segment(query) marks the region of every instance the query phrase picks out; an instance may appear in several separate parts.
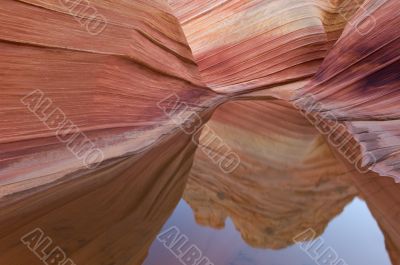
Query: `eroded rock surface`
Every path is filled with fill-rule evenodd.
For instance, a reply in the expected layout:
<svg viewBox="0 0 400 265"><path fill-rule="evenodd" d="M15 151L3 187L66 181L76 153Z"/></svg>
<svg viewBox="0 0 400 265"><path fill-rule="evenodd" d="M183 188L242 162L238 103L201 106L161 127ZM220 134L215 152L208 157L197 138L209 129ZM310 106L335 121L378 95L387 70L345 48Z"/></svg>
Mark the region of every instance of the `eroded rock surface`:
<svg viewBox="0 0 400 265"><path fill-rule="evenodd" d="M91 1L90 6L98 16L95 20L105 27L99 32L92 32L90 15L75 11L85 7L83 2L74 7L66 2L25 0L21 1L4 0L0 6L2 59L0 65L3 75L1 97L0 128L2 135L0 156L2 195L8 194L53 181L66 174L78 170L83 167L55 136L79 131L85 133L104 154L104 160L149 148L157 143L161 137L180 128L156 104L173 93L189 107L183 111L194 111L200 115L238 93L245 97L300 99L310 92L323 107L318 114L329 111L344 124L357 142L349 147L362 149L363 154L370 153L376 158L376 163L363 162L380 175L398 178L398 140L397 73L398 19L394 12L398 6L398 1L368 0L362 4L358 1L285 0L281 1L169 1L153 0L128 3L121 1ZM48 129L20 100L34 90L39 90L77 126L56 132ZM43 104L34 106L46 115L51 111Z"/></svg>
<svg viewBox="0 0 400 265"><path fill-rule="evenodd" d="M340 35L348 20L356 12L363 1L285 0L257 0L253 1L233 0L196 1L186 0L168 0L181 24L195 59L198 64L202 79L207 85L217 91L224 92L235 92L273 88L293 89L302 87L316 72L325 56Z"/></svg>
<svg viewBox="0 0 400 265"><path fill-rule="evenodd" d="M297 98L309 94L322 105L318 112L325 113L330 113L328 119L334 118L342 122L357 141L365 157L364 163L369 165L371 170L383 176L391 176L398 182L400 177L399 166L399 145L400 141L399 134L400 125L399 116L399 83L400 79L399 72L400 68L399 59L400 54L399 27L400 22L397 16L392 15L400 5L399 1L367 1L360 12L356 13L355 18L351 21L364 21L363 23L375 23L374 27L366 34L361 34L353 27L347 26L341 37L327 56L312 81L299 91ZM371 155L375 159L370 159Z"/></svg>
<svg viewBox="0 0 400 265"><path fill-rule="evenodd" d="M147 228L146 243L151 241L177 199L162 201L158 195L174 189L161 184L165 171L182 178L192 162L193 142L183 128L197 127L207 121L216 107L224 103L210 124L241 157L240 167L228 175L218 170L200 154L194 165L185 198L197 212L197 221L219 228L227 216L231 216L247 242L255 246L284 247L299 227L312 225L320 232L355 194L351 179L364 196L387 236L387 244L394 261L398 263L399 235L398 187L389 177L399 181L399 50L400 19L397 14L400 4L397 0L335 1L311 0L253 0L177 1L173 0L105 1L76 2L49 0L3 0L0 4L0 134L0 202L2 209L0 251L5 264L20 252L15 245L20 236L37 224L58 232L69 225L75 229L74 234L84 236L83 242L72 241L68 248L78 260L88 264L99 264L90 254L103 248L108 235L122 235L119 227L130 224L130 210L142 199L152 205L168 204L168 211L156 216L155 227ZM83 132L104 155L99 168L88 170L58 137L78 137ZM329 142L329 134L318 133L298 111L309 111L308 106L300 104L309 94L320 107L309 112L324 122L338 121L343 128L330 133L337 136L344 131L351 137L339 147ZM103 214L112 208L114 216L127 221L111 232L106 231L116 220L103 220L90 230L93 219L83 219L83 226L69 223L57 214L65 211L72 216L81 216L92 206ZM355 174L355 166L339 152L342 148L353 151L370 171L365 175ZM128 203L113 193L130 194L135 188L128 181L138 181L146 186L141 197ZM46 122L57 108L71 125L52 130ZM141 262L147 246L137 246L138 257L122 257L116 264ZM157 104L171 96L176 99L165 110ZM257 225L252 227L240 212L249 213ZM268 239L276 229L284 235L272 242ZM113 238L117 245L131 244L134 240ZM229 99L259 99L259 101L226 103ZM21 264L33 264L31 258L21 256ZM187 157L178 154L179 150L191 149ZM140 216L152 217L143 206ZM111 169L110 163L121 162L123 166ZM38 90L41 97L25 97ZM140 182L142 174L150 179ZM302 219L293 217L303 212ZM86 242L89 248L80 250ZM105 178L90 177L104 174ZM93 20L93 9L98 16ZM253 207L244 207L251 201ZM101 190L93 191L100 184ZM123 160L132 157L129 163Z"/></svg>
<svg viewBox="0 0 400 265"><path fill-rule="evenodd" d="M173 94L188 107L177 106L177 114L196 112L214 106L219 97L202 83L195 63L179 24L164 1L137 1L129 3L125 1L91 1L89 5L106 19L104 30L97 34L90 32L82 22L79 14L61 1L24 1L4 0L0 5L0 46L2 50L0 64L1 79L0 104L0 197L46 184L85 167L74 154L68 151L67 144L60 141L57 134L72 139L81 132L88 137L96 147L102 151L105 160L140 152L158 144L165 135L172 134L180 127L156 104ZM52 119L51 114L57 109L63 114L66 122L57 129L49 129L47 120ZM78 135L76 142L70 141L71 145L81 149ZM37 91L30 98L26 96Z"/></svg>

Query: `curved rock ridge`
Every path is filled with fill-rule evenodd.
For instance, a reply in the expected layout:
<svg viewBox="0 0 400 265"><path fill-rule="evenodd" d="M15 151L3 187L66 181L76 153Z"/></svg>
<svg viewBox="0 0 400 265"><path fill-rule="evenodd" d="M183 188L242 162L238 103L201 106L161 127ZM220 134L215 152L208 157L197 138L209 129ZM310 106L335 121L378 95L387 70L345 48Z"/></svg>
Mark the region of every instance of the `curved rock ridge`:
<svg viewBox="0 0 400 265"><path fill-rule="evenodd" d="M313 99L321 105L318 111L326 119L336 119L342 122L360 146L363 153L363 162L372 170L383 176L390 176L400 183L400 151L399 147L400 139L400 92L399 88L400 82L400 38L400 18L394 14L400 6L399 1L366 1L362 12L356 13L353 21L361 21L361 26L376 24L367 34L361 34L354 27L348 26L325 59L320 68L310 83L298 91L296 97L299 101L307 95L312 95Z"/></svg>
<svg viewBox="0 0 400 265"><path fill-rule="evenodd" d="M395 13L399 6L398 1L391 0L345 1L290 1L234 1L223 0L205 1L182 1L168 0L178 18L186 35L199 68L202 79L209 87L217 91L227 93L247 93L246 96L259 97L270 96L286 99L291 98L295 92L299 92L293 98L298 99L310 94L314 96L315 100L323 105L322 113L328 112L343 123L356 142L348 145L346 149L360 147L363 152L363 165L384 176L392 176L398 183L400 179L399 164L398 111L399 99L398 95L399 20Z"/></svg>
<svg viewBox="0 0 400 265"><path fill-rule="evenodd" d="M236 228L247 243L253 247L277 249L286 247L293 244L293 238L306 229L313 228L319 235L323 232L326 225L358 194L344 165L334 157L318 131L289 104L284 101L240 101L227 103L218 108L207 125L233 149L241 157L241 165L230 175L225 174L216 166L211 166L207 155L198 149L183 197L193 209L196 220L199 224L216 228L223 227L227 217L231 218ZM218 145L209 145L210 153L219 153L220 149ZM208 142L206 136L202 136L200 142ZM264 121L268 116L268 122Z"/></svg>
<svg viewBox="0 0 400 265"><path fill-rule="evenodd" d="M0 62L0 135L0 197L21 190L34 187L39 183L43 185L82 168L82 163L67 148L67 144L60 141L59 136L70 137L83 134L103 153L105 160L127 154L137 153L159 143L163 137L176 131L180 127L156 104L172 95L186 104L175 104L179 115L202 111L211 108L222 99L201 82L197 67L180 26L166 2L158 0L134 1L90 1L90 6L81 6L88 1L79 1L78 7L70 8L72 1L3 0L0 6L0 48L2 52ZM91 32L90 12L78 12L80 8L90 8L103 18L104 27L101 32ZM56 123L51 115L56 110L69 124L56 130L49 129L48 119Z"/></svg>
<svg viewBox="0 0 400 265"><path fill-rule="evenodd" d="M83 134L103 154L103 161L127 155L145 152L161 143L167 137L175 134L183 128L173 117L186 117L190 126L204 124L215 107L236 96L262 99L276 97L297 102L309 94L324 107L315 113L327 121L332 116L341 122L353 141L344 143L345 148L360 149L363 155L363 165L383 176L390 176L399 181L399 129L398 96L399 18L394 11L400 6L397 0L367 0L361 5L360 1L285 0L251 1L228 0L194 1L139 0L134 2L93 0L87 7L84 1L72 6L70 1L4 0L0 6L1 87L0 100L0 197L48 184L83 168L82 164L59 137L77 139ZM53 111L58 111L71 126L51 131L47 122ZM166 109L161 109L158 103L172 97L178 100ZM289 154L282 154L290 162L298 162ZM96 14L82 12L88 8ZM26 97L37 94L41 97ZM253 115L250 108L246 113Z"/></svg>
<svg viewBox="0 0 400 265"><path fill-rule="evenodd" d="M206 0L134 0L93 0L89 1L47 0L2 0L0 7L0 208L0 263L43 264L34 256L20 255L20 236L39 226L62 244L78 264L141 264L150 243L175 206L182 192L195 150L188 128L198 128L207 121L216 107L224 103L209 124L240 157L241 162L236 171L226 175L198 150L184 197L194 210L199 223L215 227L223 227L226 217L231 217L245 240L255 247L281 248L290 244L294 235L311 226L320 234L327 224L360 191L386 235L387 247L395 264L399 263L400 230L399 187L387 175L400 182L399 54L400 18L397 14L400 4L399 0ZM330 133L338 139L343 131L351 136L340 146L328 148L329 136L320 134L292 105L297 105L303 113L309 106L301 104L309 95L321 107L310 112L328 123L337 120L343 127ZM97 168L87 169L62 139L78 139L83 134L104 156ZM362 155L363 163L371 172L359 175L339 151L343 148ZM52 129L60 120L47 123L56 110L69 127ZM238 98L256 98L260 101L224 102ZM210 150L219 151L217 146L209 145ZM132 234L126 231L137 225ZM348 166L338 162L340 157Z"/></svg>
<svg viewBox="0 0 400 265"><path fill-rule="evenodd" d="M220 92L236 92L281 87L288 89L300 88L314 75L325 56L340 35L347 22L358 9L363 1L353 0L349 1L303 0L256 0L252 1L234 0L214 0L210 1L192 0L169 0L174 13L179 19L199 68L202 79L209 87Z"/></svg>

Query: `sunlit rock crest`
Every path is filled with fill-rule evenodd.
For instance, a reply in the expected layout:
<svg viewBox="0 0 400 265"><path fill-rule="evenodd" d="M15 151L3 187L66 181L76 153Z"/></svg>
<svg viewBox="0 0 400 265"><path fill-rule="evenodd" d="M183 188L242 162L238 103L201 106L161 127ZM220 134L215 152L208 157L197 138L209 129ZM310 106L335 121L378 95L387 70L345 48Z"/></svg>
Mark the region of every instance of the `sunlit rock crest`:
<svg viewBox="0 0 400 265"><path fill-rule="evenodd" d="M168 0L181 24L195 59L198 64L202 79L207 85L217 91L224 92L239 92L281 87L287 89L301 88L315 73L326 55L340 35L347 22L357 10L362 1L288 0L257 0L253 1L231 0L198 1L184 0Z"/></svg>

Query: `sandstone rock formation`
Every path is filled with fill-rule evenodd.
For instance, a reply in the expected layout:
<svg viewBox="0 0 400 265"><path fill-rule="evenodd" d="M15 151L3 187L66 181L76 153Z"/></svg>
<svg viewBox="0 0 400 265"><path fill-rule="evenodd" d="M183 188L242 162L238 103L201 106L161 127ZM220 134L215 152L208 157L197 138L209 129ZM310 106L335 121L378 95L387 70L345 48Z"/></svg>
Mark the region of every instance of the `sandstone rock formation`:
<svg viewBox="0 0 400 265"><path fill-rule="evenodd" d="M393 12L399 7L398 1L369 0L365 1L294 1L290 0L278 1L229 1L225 0L207 1L182 1L168 0L181 24L191 47L203 81L214 90L227 93L258 91L251 96L272 96L280 98L293 98L298 100L310 93L324 107L319 112L331 112L334 117L343 122L362 150L365 158L362 162L380 175L393 177L396 181L400 181L398 157L398 115L398 74L399 20Z"/></svg>
<svg viewBox="0 0 400 265"><path fill-rule="evenodd" d="M393 259L397 262L399 245L398 187L392 179L399 181L399 49L400 19L396 12L400 6L398 0L208 0L142 0L134 1L112 0L71 1L67 0L3 0L0 4L0 135L0 196L1 216L0 261L7 263L21 252L15 241L36 224L47 227L55 238L68 238L68 232L60 232L66 227L74 227L74 235L83 235L81 244L73 237L67 247L76 259L88 264L98 264L91 254L102 249L108 236L117 246L111 253L117 264L140 263L147 246L136 246L138 255L131 259L117 255L118 247L133 243L133 237L121 240L113 237L121 234L120 226L133 224L130 213L143 200L139 215L149 217L156 225L147 229L146 242L150 242L179 196L163 201L154 194L180 193L161 180L166 173L170 181L174 172L180 184L190 166L194 148L191 134L208 120L214 110L222 105L211 125L220 133L228 137L229 145L242 155L240 167L229 175L216 174L220 185L213 185L209 175L215 171L203 157L196 161L189 189L194 189L201 177L209 184L184 196L201 206L203 195L219 207L212 219L198 216L198 220L220 226L225 216L233 216L244 207L240 202L255 200L262 206L275 207L274 216L266 216L263 210L256 207L247 210L260 220L271 220L268 227L255 227L265 234L281 225L280 219L286 218L285 234L290 236L300 223L314 225L320 231L354 194L345 172L354 171L354 163L338 166L331 153L348 163L341 149L362 157L362 164L369 169L367 186L359 187L363 177L351 173L351 178L360 190L371 188L365 196L387 236ZM327 123L337 122L344 127L321 136L291 105ZM70 149L86 150L83 144L88 139L104 156L87 164L99 166L87 169ZM248 241L255 245L281 247L288 243L286 236L273 243L264 238L251 238L246 222L238 218L236 223ZM140 196L127 203L122 198L136 189L126 183L141 180L146 188ZM308 212L326 205L330 206L311 221L306 213L300 221L292 219L295 212ZM58 215L83 216L89 207L96 207L77 227ZM149 206L165 204L168 210L157 215L146 211ZM339 139L343 133L350 136L341 146L334 146L329 139L330 134ZM112 206L112 217L102 220L91 231L93 217L102 217ZM295 195L304 205L291 201L282 201L284 192ZM310 110L304 100L310 95L319 107ZM20 256L21 264L34 264L31 258ZM250 99L260 101L225 103L232 99ZM267 146L274 146L276 154L269 153ZM231 195L216 188L235 190ZM198 207L198 213L205 214L206 207ZM55 112L61 120L49 120ZM114 219L120 217L127 222L120 223ZM311 199L304 193L315 192ZM123 164L112 168L117 161ZM239 197L239 202L229 199Z"/></svg>
<svg viewBox="0 0 400 265"><path fill-rule="evenodd" d="M362 1L290 0L271 0L267 1L259 0L252 1L234 0L195 1L189 0L168 0L181 24L196 61L203 81L210 87L217 91L224 92L234 92L273 88L300 88L314 75L322 61L346 25L349 18L355 13Z"/></svg>
<svg viewBox="0 0 400 265"><path fill-rule="evenodd" d="M179 134L158 146L162 149L154 149L144 154L121 158L109 162L94 172L81 174L73 179L65 177L50 185L23 195L10 196L2 200L0 220L0 264L40 265L44 263L40 258L50 253L57 246L76 264L98 265L115 264L141 264L147 255L148 249L181 197L194 154L195 148L187 135ZM25 245L21 243L21 237L38 228L44 232L43 240L46 235L52 240L52 244L43 250L42 256L37 256Z"/></svg>
<svg viewBox="0 0 400 265"><path fill-rule="evenodd" d="M398 146L400 142L399 133L400 124L399 117L399 92L398 85L400 80L399 49L400 42L398 38L400 33L398 17L391 15L399 6L399 1L367 1L360 12L356 13L354 20L367 22L372 20L376 24L368 34L361 34L353 27L346 27L341 37L327 56L310 83L300 90L298 97L308 94L312 94L315 100L322 104L321 112L330 112L337 120L342 121L361 147L363 154L373 154L374 160L365 158L364 163L370 162L371 169L380 175L393 177L396 181L400 181L399 152Z"/></svg>
<svg viewBox="0 0 400 265"><path fill-rule="evenodd" d="M164 98L175 95L189 107L177 112L190 112L212 106L219 98L200 81L197 68L176 18L171 13L167 4L162 1L135 1L129 3L125 1L91 1L89 5L108 20L106 26L100 34L94 35L79 23L76 12L57 1L26 1L4 0L0 5L0 45L2 50L0 64L1 79L0 102L0 197L49 183L84 167L56 136L62 134L73 137L81 131L104 153L104 160L128 154L133 154L158 144L163 137L177 130L178 126L156 104ZM77 128L68 124L58 130L49 130L44 121L57 107ZM26 95L38 90L44 94L43 98L34 98L25 106L21 101ZM28 107L38 107L35 114Z"/></svg>
<svg viewBox="0 0 400 265"><path fill-rule="evenodd" d="M231 218L236 228L247 243L254 247L278 249L292 245L294 237L310 227L321 234L329 221L343 210L345 205L351 201L357 193L345 166L335 158L319 133L300 113L289 104L283 101L240 101L225 104L217 110L207 125L240 156L241 162L238 168L232 173L228 175L215 165L210 165L210 156L198 148L183 197L193 209L197 222L200 224L217 228L223 227L227 217ZM210 153L219 153L221 147L217 144L209 144ZM200 142L207 142L207 135L202 135ZM268 122L263 121L268 117Z"/></svg>
<svg viewBox="0 0 400 265"><path fill-rule="evenodd" d="M75 5L68 1L4 0L0 7L2 59L0 65L3 75L1 97L0 128L2 135L0 156L2 196L54 181L66 174L80 169L83 165L54 137L59 134L71 135L78 129L90 138L108 159L154 146L163 135L173 132L177 127L156 103L175 92L190 107L183 112L210 110L239 93L244 97L274 97L300 99L309 92L324 106L323 111L330 111L344 123L364 153L370 152L378 161L369 168L381 175L397 178L397 88L397 18L393 12L398 6L397 1L366 0L361 6L359 1L286 0L282 1L232 1L220 0L208 2L194 1L140 1L136 3L91 1L89 8L81 2ZM56 131L48 129L20 100L34 90L39 90L77 126ZM36 108L47 115L51 113L43 103ZM93 21L103 30L96 32L90 31ZM86 9L95 10L98 17L94 18Z"/></svg>

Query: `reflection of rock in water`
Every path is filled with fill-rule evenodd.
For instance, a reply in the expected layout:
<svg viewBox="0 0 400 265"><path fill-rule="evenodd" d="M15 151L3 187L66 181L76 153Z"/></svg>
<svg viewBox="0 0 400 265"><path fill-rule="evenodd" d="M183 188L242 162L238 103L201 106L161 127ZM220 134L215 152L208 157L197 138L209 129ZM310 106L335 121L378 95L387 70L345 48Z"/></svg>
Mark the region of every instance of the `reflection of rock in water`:
<svg viewBox="0 0 400 265"><path fill-rule="evenodd" d="M359 174L356 172L351 175L354 182L360 192L361 196L365 199L372 214L378 223L385 237L386 248L390 256L393 265L400 265L400 185L395 185L393 179L379 176L376 174L371 172L367 174ZM352 166L348 164L349 168Z"/></svg>
<svg viewBox="0 0 400 265"><path fill-rule="evenodd" d="M388 252L391 259L393 265L399 265L400 263L400 245L391 239L391 235L386 232L384 228L382 228L383 231L385 236L385 240L386 248Z"/></svg>
<svg viewBox="0 0 400 265"><path fill-rule="evenodd" d="M74 257L86 264L95 263L96 259L88 254L107 246L103 263L117 259L116 264L125 262L136 263L137 258L121 258L122 249L117 251L117 247L131 241L139 234L145 238L153 233L143 234L146 228L124 235L126 224L135 227L135 215L151 220L164 213L148 211L170 202L164 198L172 177L163 184L164 174L162 160L173 156L171 152L163 154L162 146L158 147L155 161L134 161L138 158L124 160L119 157L143 148L153 147L161 136L178 128L156 103L175 93L193 109L204 110L238 92L249 92L253 97L271 95L290 99L294 90L302 87L300 97L312 92L317 102L324 104L324 112L330 112L342 121L363 149L372 153L378 160L372 169L381 175L399 178L399 63L399 0L380 1L367 0L359 11L360 0L342 1L309 0L299 4L295 0L267 1L216 0L212 1L175 0L165 1L91 1L94 8L107 18L107 27L101 35L90 34L70 16L82 22L87 15L67 13L51 1L19 1L3 0L0 14L3 24L0 34L2 55L0 63L2 87L0 101L0 188L1 207L0 227L0 261L11 263L36 262L24 255L16 241L22 232L39 225L65 244ZM199 222L217 227L222 226L227 215L231 216L245 239L253 245L276 247L287 245L293 233L305 226L312 226L320 232L329 219L339 212L355 193L344 174L344 170L332 157L322 140L309 125L283 103L250 103L228 103L210 124L242 157L241 167L233 174L226 176L199 152L185 198L195 210ZM90 137L109 159L118 159L119 165L109 166L102 171L66 181L64 174L81 170L82 164L57 140L56 133L69 134L74 128L52 131L27 108L21 104L21 97L39 88L77 126ZM399 189L392 181L386 185L376 185L381 193L368 193L365 197L388 237L388 248L395 254L398 247ZM358 23L373 17L374 26L367 32L359 32L363 25ZM167 109L174 114L177 110L190 114L180 103ZM134 253L140 253L147 248L135 242ZM48 187L43 192L31 191L43 185ZM184 173L175 164L177 178ZM182 158L184 166L188 168L190 159ZM184 146L180 138L173 147Z"/></svg>
<svg viewBox="0 0 400 265"><path fill-rule="evenodd" d="M76 264L97 265L106 265L141 264L147 254L148 248L180 199L186 179L186 175L190 168L194 152L194 147L186 136L182 134L143 155L119 159L93 173L84 174L78 178L63 182L35 193L22 200L10 202L12 198L3 198L0 221L0 264L13 264L28 265L44 264L20 242L20 237L38 227L51 237L55 245L59 245Z"/></svg>
<svg viewBox="0 0 400 265"><path fill-rule="evenodd" d="M208 124L241 158L241 164L231 175L224 174L217 166L211 165L206 155L198 149L185 193L184 198L194 210L196 219L199 224L219 228L223 227L226 218L230 217L246 242L255 247L280 248L290 245L294 236L310 226L321 233L329 221L338 214L351 199L356 195L356 191L346 173L346 168L336 160L320 135L297 111L282 101L261 102L257 101L245 101L226 104L216 111L212 119ZM219 149L215 144L209 147L214 150Z"/></svg>

